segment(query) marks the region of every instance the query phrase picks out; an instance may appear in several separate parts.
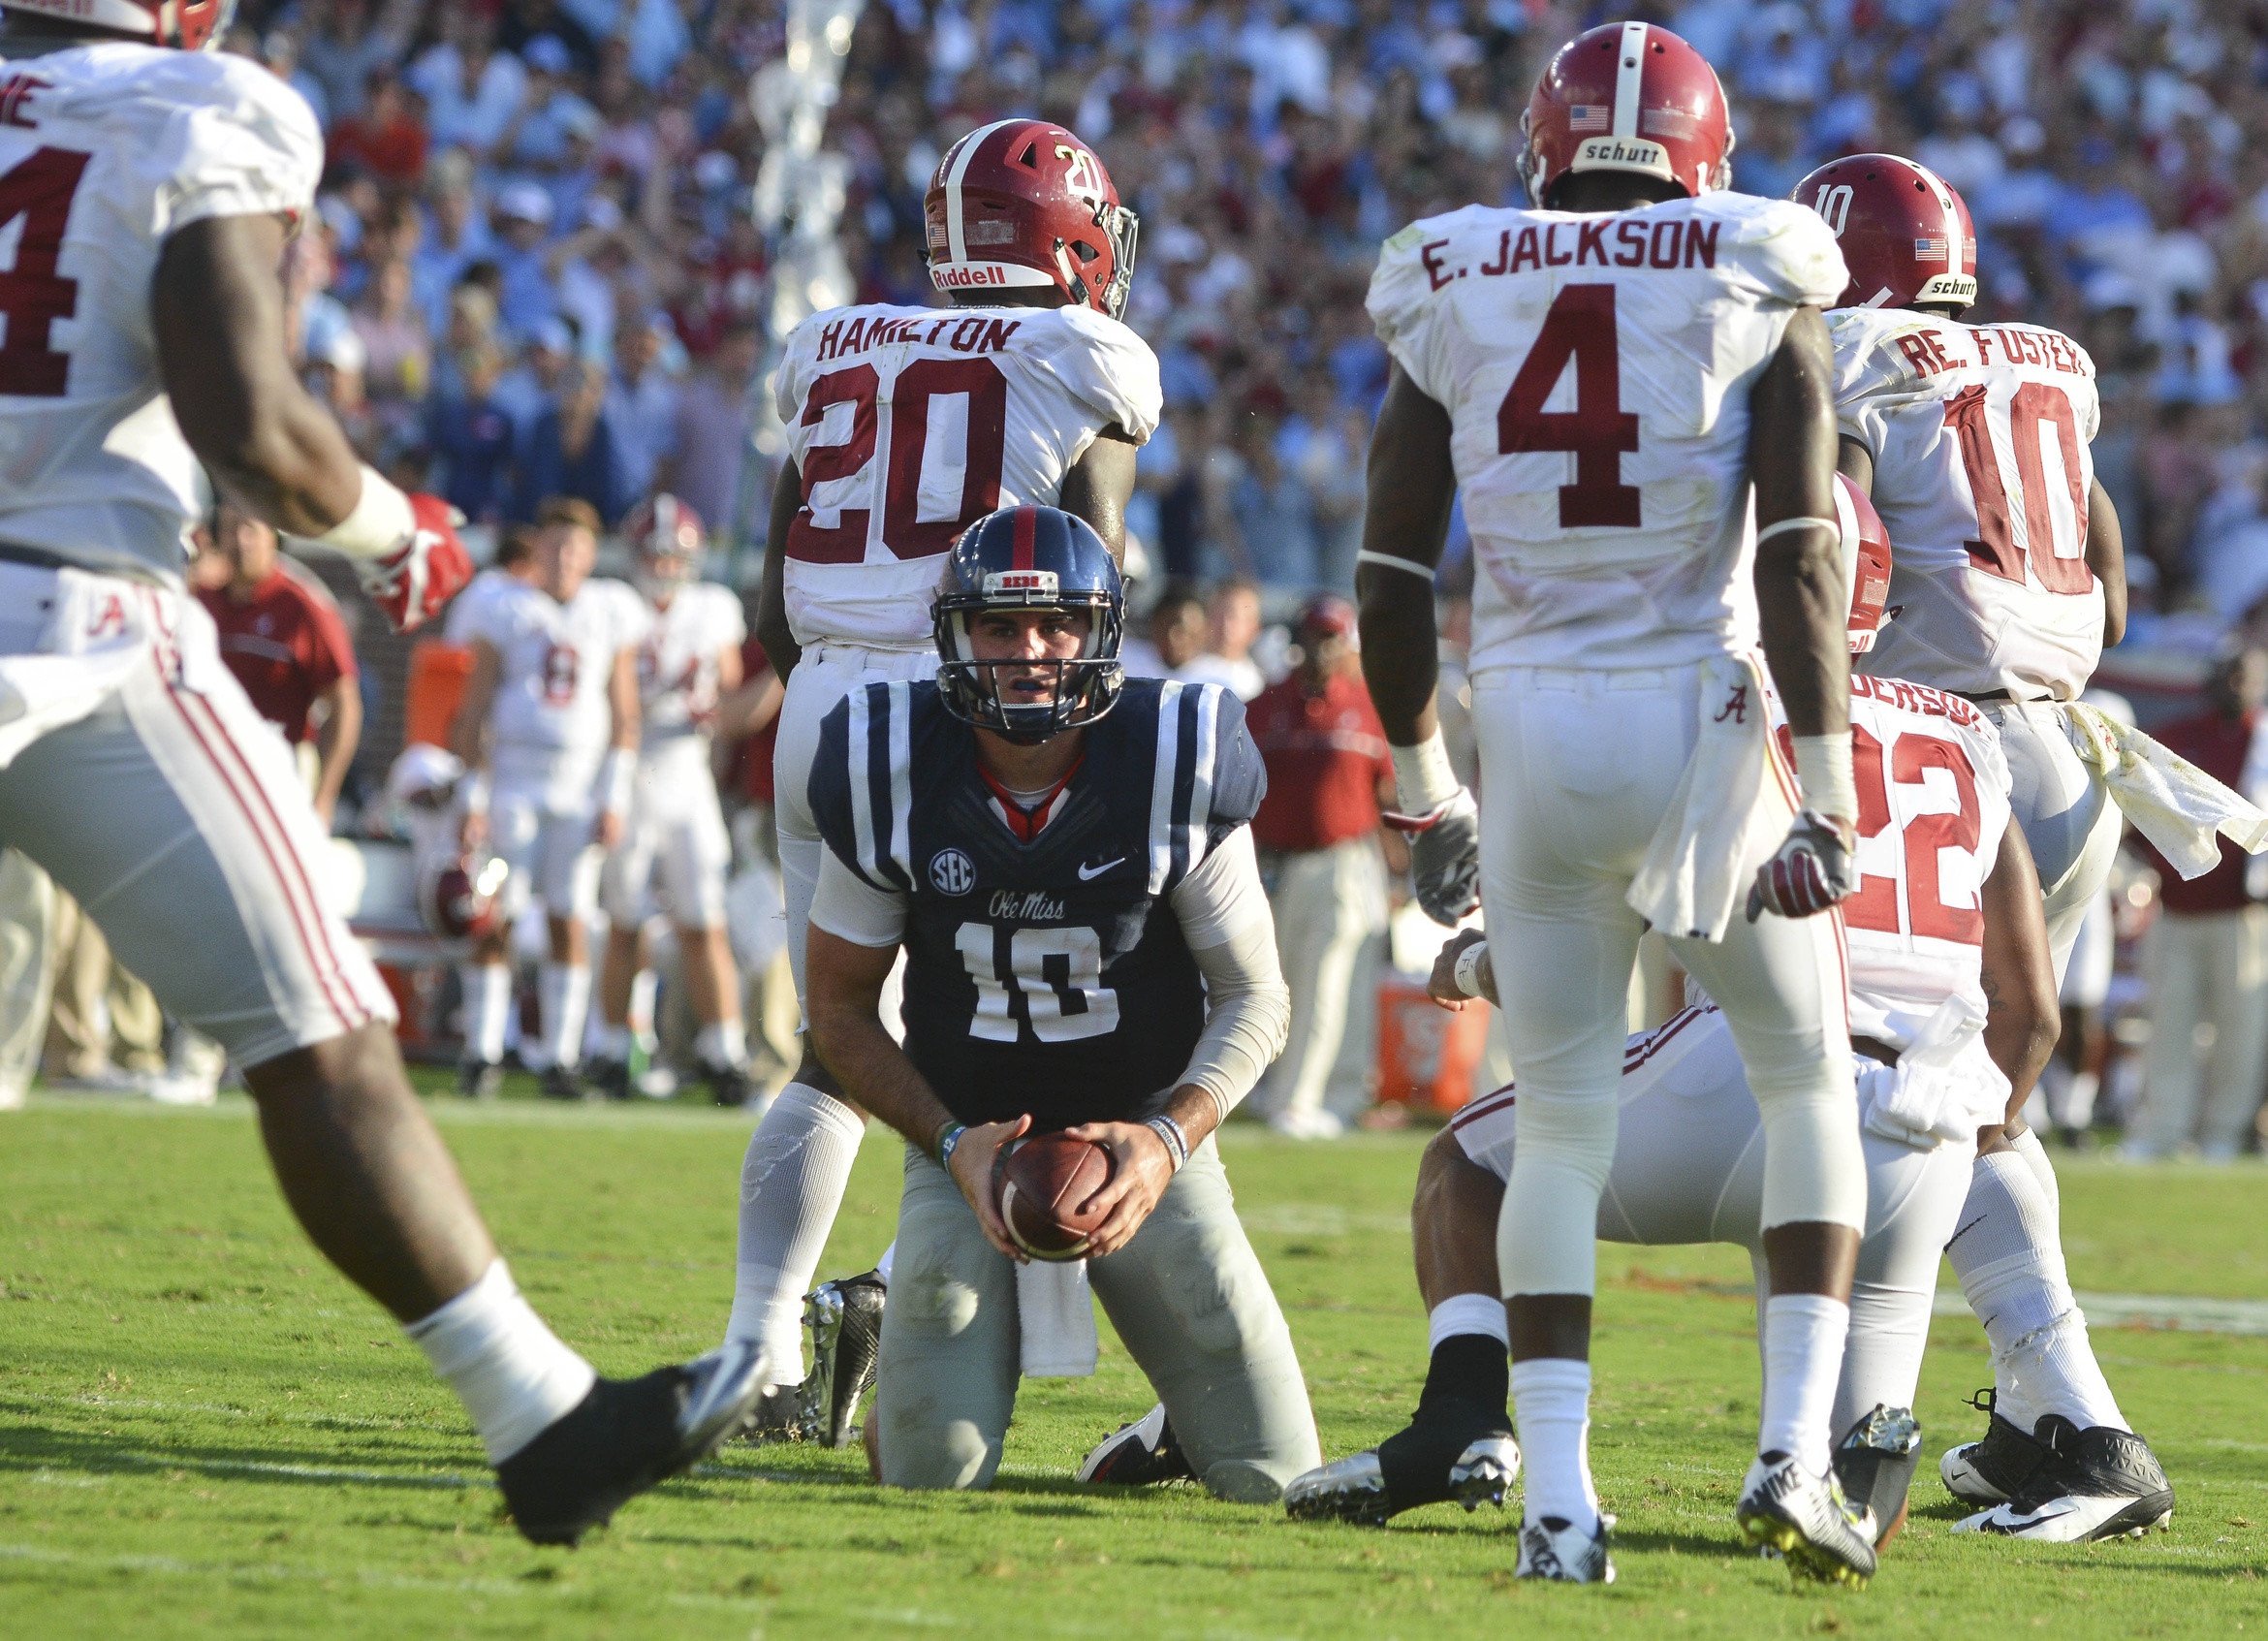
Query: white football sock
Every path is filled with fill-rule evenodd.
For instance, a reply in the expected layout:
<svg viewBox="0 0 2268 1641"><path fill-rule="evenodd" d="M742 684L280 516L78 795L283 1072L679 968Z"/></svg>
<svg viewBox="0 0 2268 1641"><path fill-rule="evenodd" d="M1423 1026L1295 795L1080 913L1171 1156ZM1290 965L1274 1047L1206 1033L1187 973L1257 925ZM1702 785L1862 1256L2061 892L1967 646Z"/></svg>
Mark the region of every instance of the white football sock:
<svg viewBox="0 0 2268 1641"><path fill-rule="evenodd" d="M579 1062L589 999L590 972L587 965L545 963L539 970L539 994L543 1020L545 1048L551 1065L572 1067Z"/></svg>
<svg viewBox="0 0 2268 1641"><path fill-rule="evenodd" d="M2128 1428L2087 1341L2084 1317L2071 1291L2055 1228L2054 1207L2025 1157L2005 1151L1977 1158L1957 1233L1946 1250L1968 1302L1985 1327L1993 1347L1997 1411L2028 1435L2047 1413L2060 1413L2081 1427Z"/></svg>
<svg viewBox="0 0 2268 1641"><path fill-rule="evenodd" d="M851 1107L808 1086L791 1082L768 1110L750 1140L742 1170L734 1305L725 1337L761 1341L776 1383L798 1383L803 1377L802 1309L844 1193L864 1130L864 1121Z"/></svg>
<svg viewBox="0 0 2268 1641"><path fill-rule="evenodd" d="M697 1060L707 1066L740 1067L746 1059L745 1032L742 1022L736 1018L702 1026L695 1039L694 1050Z"/></svg>
<svg viewBox="0 0 2268 1641"><path fill-rule="evenodd" d="M2092 1125L2095 1103L2100 1091L2100 1076L2092 1070L2072 1073L2062 1099L2061 1126L2074 1130L2085 1130Z"/></svg>
<svg viewBox="0 0 2268 1641"><path fill-rule="evenodd" d="M470 1057L489 1064L499 1063L503 1057L511 997L511 970L503 964L467 964L460 969L460 982L463 994L464 1034Z"/></svg>
<svg viewBox="0 0 2268 1641"><path fill-rule="evenodd" d="M504 1462L585 1399L596 1380L594 1369L554 1335L520 1295L502 1258L497 1258L472 1286L404 1330L465 1404L493 1466Z"/></svg>
<svg viewBox="0 0 2268 1641"><path fill-rule="evenodd" d="M2057 1249L2060 1259L2060 1185L2051 1161L2036 1129L2028 1126L2021 1134L2009 1141L2011 1148L2031 1171L2044 1196L2048 1213L2045 1234L2048 1244Z"/></svg>
<svg viewBox="0 0 2268 1641"><path fill-rule="evenodd" d="M597 1052L600 1057L618 1063L628 1063L633 1046L633 1035L628 1026L609 1025L600 1029L597 1039Z"/></svg>
<svg viewBox="0 0 2268 1641"><path fill-rule="evenodd" d="M1540 1358L1511 1364L1510 1378L1520 1444L1525 1466L1524 1523L1531 1525L1549 1516L1595 1533L1598 1524L1597 1497L1588 1464L1588 1404L1591 1386L1591 1364L1577 1359Z"/></svg>
<svg viewBox="0 0 2268 1641"><path fill-rule="evenodd" d="M1488 1294L1465 1293L1451 1296L1433 1308L1429 1314L1429 1357L1448 1338L1464 1335L1486 1336L1509 1346L1507 1317L1503 1301Z"/></svg>
<svg viewBox="0 0 2268 1641"><path fill-rule="evenodd" d="M1833 1436L1830 1424L1849 1323L1849 1306L1827 1295L1796 1293L1771 1296L1766 1302L1762 1332L1764 1385L1758 1442L1758 1454L1782 1452L1794 1455L1806 1473L1822 1476L1829 1468Z"/></svg>

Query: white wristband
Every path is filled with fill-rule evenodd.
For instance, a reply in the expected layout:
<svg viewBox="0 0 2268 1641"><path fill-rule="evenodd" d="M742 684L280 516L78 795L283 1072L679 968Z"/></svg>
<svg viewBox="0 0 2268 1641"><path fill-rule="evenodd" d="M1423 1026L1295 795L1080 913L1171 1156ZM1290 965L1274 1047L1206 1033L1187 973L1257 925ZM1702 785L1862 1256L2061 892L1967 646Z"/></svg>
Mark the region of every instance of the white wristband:
<svg viewBox="0 0 2268 1641"><path fill-rule="evenodd" d="M1459 954L1453 968L1454 984L1461 994L1469 998L1486 999L1486 994L1480 979L1480 966L1487 960L1488 948L1486 940L1475 941Z"/></svg>
<svg viewBox="0 0 2268 1641"><path fill-rule="evenodd" d="M394 552L413 535L417 526L408 495L366 463L361 469L362 480L359 499L348 516L316 541L357 558L378 558Z"/></svg>
<svg viewBox="0 0 2268 1641"><path fill-rule="evenodd" d="M598 787L600 805L605 812L625 816L630 808L637 755L632 749L617 746L610 750L602 767Z"/></svg>
<svg viewBox="0 0 2268 1641"><path fill-rule="evenodd" d="M1397 801L1403 813L1425 815L1455 796L1462 787L1449 762L1444 741L1437 729L1430 739L1415 746L1389 746L1396 773Z"/></svg>
<svg viewBox="0 0 2268 1641"><path fill-rule="evenodd" d="M1804 806L1821 814L1855 823L1859 812L1852 757L1852 734L1847 730L1839 734L1793 738L1793 752Z"/></svg>

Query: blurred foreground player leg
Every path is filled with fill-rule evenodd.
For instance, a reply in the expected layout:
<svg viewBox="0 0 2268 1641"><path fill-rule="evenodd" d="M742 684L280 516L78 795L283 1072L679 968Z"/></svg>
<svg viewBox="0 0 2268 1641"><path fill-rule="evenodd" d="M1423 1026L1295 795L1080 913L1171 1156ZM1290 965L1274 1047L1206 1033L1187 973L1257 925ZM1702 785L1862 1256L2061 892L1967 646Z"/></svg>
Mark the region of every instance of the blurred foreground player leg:
<svg viewBox="0 0 2268 1641"><path fill-rule="evenodd" d="M950 309L865 304L813 316L787 342L777 398L791 447L773 496L757 635L786 683L774 757L777 827L790 955L800 1004L806 1000L805 933L824 849L807 795L821 721L845 695L869 683L928 679L936 669L929 615L948 548L977 519L1009 504L1057 505L1090 523L1114 555L1120 552L1136 452L1156 427L1162 405L1155 356L1123 322L1138 231L1095 153L1072 132L1041 120L1007 119L977 128L947 150L924 199L931 275ZM806 1039L802 1065L752 1135L742 1169L735 1298L726 1337L762 1339L781 1383L801 1377L801 1311L845 1189L865 1123ZM904 472L961 472L958 503L904 490ZM910 411L935 396L968 407L958 426ZM1081 245L1078 269L1052 247ZM899 407L880 422L877 403Z"/></svg>
<svg viewBox="0 0 2268 1641"><path fill-rule="evenodd" d="M23 708L0 739L0 841L19 849L76 898L170 1012L223 1043L244 1070L278 1183L316 1247L397 1318L467 1405L524 1534L570 1543L633 1495L689 1464L743 1417L758 1376L748 1354L721 1355L624 1385L601 1380L521 1300L399 1063L387 991L319 887L323 834L296 768L220 660L211 620L181 589L179 540L195 505L187 478L201 458L236 502L285 530L322 540L355 559L365 587L397 630L418 626L466 582L470 569L442 503L405 494L366 466L294 377L277 271L288 222L309 211L323 153L316 122L298 94L239 58L119 45L122 36L9 5L0 49L13 62L33 56L54 106L0 132L0 169L56 205L52 233L73 264L106 275L77 286L76 359L12 321L0 446L47 453L0 488L0 674ZM128 37L155 47L201 46L226 8L205 4L109 10L148 19Z"/></svg>
<svg viewBox="0 0 2268 1641"><path fill-rule="evenodd" d="M1612 1575L1586 1453L1596 1204L1614 1155L1626 989L1647 906L1731 1021L1767 1135L1763 1234L1773 1278L1763 1328L1770 1370L1758 1452L1737 1509L1745 1531L1821 1576L1863 1582L1874 1565L1867 1523L1843 1500L1829 1471L1829 1418L1865 1202L1835 903L1852 891L1853 790L1828 341L1816 308L1844 283L1832 235L1798 206L1724 194L1730 125L1715 72L1676 35L1636 22L1590 30L1555 56L1530 102L1525 172L1535 206L1592 213L1581 229L1526 211L1473 208L1412 226L1388 241L1368 302L1396 365L1372 446L1362 570L1364 668L1394 751L1420 901L1444 923L1468 910L1479 872L1522 1089L1519 1152L1499 1232L1520 1434L1528 1466L1520 1573L1590 1583ZM1436 644L1431 584L1453 495L1462 489L1479 573L1471 664L1488 822L1451 775L1434 718ZM1803 804L1768 746L1758 638L1791 725ZM1698 327L1714 333L1709 383L1667 339ZM1605 248L1635 232L1665 248L1644 258ZM1546 411L1565 381L1578 409ZM1602 110L1609 134L1577 135Z"/></svg>

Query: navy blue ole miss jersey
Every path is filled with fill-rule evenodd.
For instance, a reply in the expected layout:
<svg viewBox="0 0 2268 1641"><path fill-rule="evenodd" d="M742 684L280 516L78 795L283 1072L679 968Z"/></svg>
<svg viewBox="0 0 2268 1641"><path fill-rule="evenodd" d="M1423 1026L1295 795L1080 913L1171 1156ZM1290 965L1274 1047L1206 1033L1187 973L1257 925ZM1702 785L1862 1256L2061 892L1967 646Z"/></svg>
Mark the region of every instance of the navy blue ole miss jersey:
<svg viewBox="0 0 2268 1641"><path fill-rule="evenodd" d="M1061 789L1031 816L1010 806L978 768L975 730L946 712L933 682L871 684L849 695L824 721L808 797L824 839L839 860L874 888L908 897L904 1050L956 1119L972 1124L1030 1114L1038 1130L1152 1116L1186 1068L1205 1021L1204 987L1169 898L1184 876L1258 809L1267 780L1237 698L1220 685L1128 679L1115 710L1085 730L1084 756Z"/></svg>

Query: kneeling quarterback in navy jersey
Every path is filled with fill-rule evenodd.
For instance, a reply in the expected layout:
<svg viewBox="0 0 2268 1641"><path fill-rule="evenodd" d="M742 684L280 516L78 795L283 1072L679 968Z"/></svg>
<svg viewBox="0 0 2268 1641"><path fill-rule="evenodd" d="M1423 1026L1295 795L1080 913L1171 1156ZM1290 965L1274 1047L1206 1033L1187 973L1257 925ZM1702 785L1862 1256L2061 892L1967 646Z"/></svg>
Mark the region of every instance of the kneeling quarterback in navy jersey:
<svg viewBox="0 0 2268 1641"><path fill-rule="evenodd" d="M1162 1400L1193 1475L1221 1497L1268 1502L1318 1454L1312 1418L1284 1320L1237 1219L1212 1133L1282 1046L1289 1009L1247 827L1266 783L1237 698L1219 686L1125 679L1117 659L1124 609L1117 565L1087 524L1054 508L1016 507L979 521L957 543L936 610L938 681L878 683L852 694L825 720L809 801L828 847L814 901L807 971L811 1030L852 1098L907 1138L906 1175L875 1402L882 1479L900 1487L981 1487L992 1478L1021 1373L1089 1371L1092 1343L1081 1267L1021 1268L992 1195L1000 1149L1029 1132L1062 1129L1111 1149L1116 1163L1084 1274ZM881 1026L878 997L900 946L907 952L902 1050Z"/></svg>

